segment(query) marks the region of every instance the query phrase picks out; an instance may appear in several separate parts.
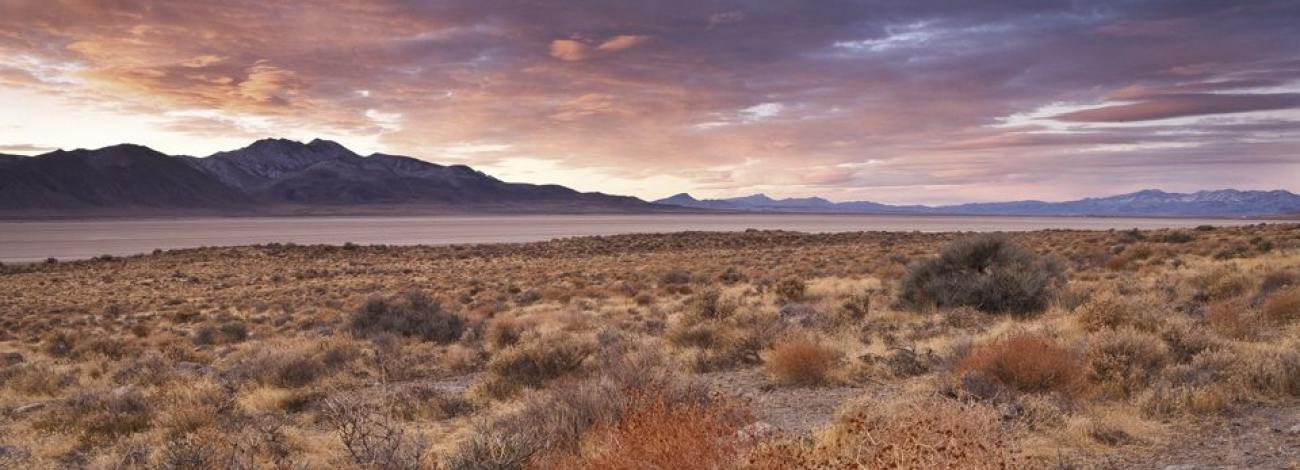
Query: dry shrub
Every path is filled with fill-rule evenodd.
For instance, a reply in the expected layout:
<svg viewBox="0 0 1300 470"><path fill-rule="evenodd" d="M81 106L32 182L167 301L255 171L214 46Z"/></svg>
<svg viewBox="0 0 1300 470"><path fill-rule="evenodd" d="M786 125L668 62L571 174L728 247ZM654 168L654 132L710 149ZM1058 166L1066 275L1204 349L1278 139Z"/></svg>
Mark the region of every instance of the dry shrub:
<svg viewBox="0 0 1300 470"><path fill-rule="evenodd" d="M715 347L725 341L725 328L722 324L715 322L702 322L694 323L684 322L674 325L668 332L667 337L670 342L679 347L707 349Z"/></svg>
<svg viewBox="0 0 1300 470"><path fill-rule="evenodd" d="M1158 338L1150 334L1128 329L1101 332L1091 337L1089 347L1085 355L1087 378L1106 395L1126 397L1146 386L1167 361L1169 356L1167 346Z"/></svg>
<svg viewBox="0 0 1300 470"><path fill-rule="evenodd" d="M1284 325L1300 320L1300 288L1292 288L1273 295L1269 299L1264 305L1262 311L1264 317L1274 323Z"/></svg>
<svg viewBox="0 0 1300 470"><path fill-rule="evenodd" d="M663 273L660 277L660 283L667 285L682 285L689 284L692 280L692 276L690 272L684 269L676 268Z"/></svg>
<svg viewBox="0 0 1300 470"><path fill-rule="evenodd" d="M847 320L855 322L862 321L871 310L871 304L873 291L867 291L851 295L845 298L841 306L842 316Z"/></svg>
<svg viewBox="0 0 1300 470"><path fill-rule="evenodd" d="M41 395L52 396L69 387L76 385L78 381L75 373L67 371L60 371L48 364L40 363L27 363L14 365L0 369L0 384L16 392L26 395Z"/></svg>
<svg viewBox="0 0 1300 470"><path fill-rule="evenodd" d="M114 384L120 385L158 386L168 382L175 374L175 365L156 354L151 354L142 358L136 359L121 365L117 370L112 373L111 379Z"/></svg>
<svg viewBox="0 0 1300 470"><path fill-rule="evenodd" d="M358 468L370 468L388 470L410 469L414 470L422 468L421 461L426 448L423 436L409 435L407 430L372 403L353 397L334 397L324 401L320 414L323 421L337 434L350 461Z"/></svg>
<svg viewBox="0 0 1300 470"><path fill-rule="evenodd" d="M241 322L232 321L224 323L218 326L208 325L203 326L196 330L192 337L193 344L201 346L207 345L237 343L248 339L249 333L247 325Z"/></svg>
<svg viewBox="0 0 1300 470"><path fill-rule="evenodd" d="M78 343L69 356L78 360L85 360L97 357L113 360L119 360L129 357L135 357L141 354L141 347L134 341L111 337L93 337Z"/></svg>
<svg viewBox="0 0 1300 470"><path fill-rule="evenodd" d="M998 469L1021 469L1036 468L1014 455L1008 431L1002 426L999 415L993 408L976 403L962 403L951 400L934 398L923 400L894 410L862 410L833 425L814 445L793 441L762 445L750 454L745 467L758 470L797 468Z"/></svg>
<svg viewBox="0 0 1300 470"><path fill-rule="evenodd" d="M1253 311L1245 300L1240 298L1236 298L1218 302L1207 307L1205 319L1212 330L1230 338L1242 340L1254 340L1263 332L1263 325L1258 315Z"/></svg>
<svg viewBox="0 0 1300 470"><path fill-rule="evenodd" d="M262 345L257 348L243 352L233 359L233 363L227 369L227 375L238 381L249 381L286 388L299 388L312 384L323 378L340 372L342 368L337 363L327 364L325 359L332 356L322 353L320 344L279 343Z"/></svg>
<svg viewBox="0 0 1300 470"><path fill-rule="evenodd" d="M111 468L205 469L210 468L248 469L265 468L280 469L309 468L299 457L305 449L296 443L284 430L285 424L282 420L272 417L254 417L240 423L240 428L207 429L171 438L156 454L154 465L147 466L138 464L146 453L134 452L126 454L128 462Z"/></svg>
<svg viewBox="0 0 1300 470"><path fill-rule="evenodd" d="M166 435L173 437L180 436L216 426L224 413L229 417L229 413L237 402L231 391L211 381L205 380L182 383L169 390L169 395L166 400L153 400L165 407L158 415L155 425Z"/></svg>
<svg viewBox="0 0 1300 470"><path fill-rule="evenodd" d="M500 350L518 343L522 337L523 329L521 322L513 318L499 317L494 319L488 324L484 333L484 343L494 350Z"/></svg>
<svg viewBox="0 0 1300 470"><path fill-rule="evenodd" d="M1053 293L1064 281L1064 269L1053 259L1040 256L1011 242L1004 235L982 235L952 243L943 249L939 257L913 264L900 282L898 301L901 306L915 310L969 306L988 313L1035 314L1046 309Z"/></svg>
<svg viewBox="0 0 1300 470"><path fill-rule="evenodd" d="M1278 291L1300 285L1300 278L1295 271L1287 269L1272 270L1262 278L1260 284L1257 294L1258 297L1266 297Z"/></svg>
<svg viewBox="0 0 1300 470"><path fill-rule="evenodd" d="M715 320L724 319L730 316L737 309L735 304L724 299L719 291L715 289L708 289L694 295L690 303L688 313L694 318L700 320Z"/></svg>
<svg viewBox="0 0 1300 470"><path fill-rule="evenodd" d="M1236 353L1225 351L1210 351L1194 357L1189 363L1172 366L1164 371L1162 380L1136 394L1136 404L1148 416L1165 418L1188 414L1203 414L1227 411L1231 405L1247 398L1241 382L1236 377L1241 367Z"/></svg>
<svg viewBox="0 0 1300 470"><path fill-rule="evenodd" d="M807 286L803 280L792 277L781 279L774 287L774 291L780 303L790 303L803 301L806 295Z"/></svg>
<svg viewBox="0 0 1300 470"><path fill-rule="evenodd" d="M830 381L832 372L839 364L843 354L839 349L813 338L804 336L796 336L778 343L767 355L765 363L765 370L777 383L799 385L822 385Z"/></svg>
<svg viewBox="0 0 1300 470"><path fill-rule="evenodd" d="M708 321L691 324L687 322L678 323L669 329L667 337L673 344L686 349L686 359L696 371L701 372L730 369L742 365L758 364L762 361L761 352L771 348L773 344L787 329L777 316L768 311L747 310L735 314L724 321Z"/></svg>
<svg viewBox="0 0 1300 470"><path fill-rule="evenodd" d="M122 388L107 392L82 393L62 401L38 418L34 425L37 429L75 433L80 444L87 447L96 447L109 444L124 436L144 431L150 428L155 412L153 407L140 391L133 388Z"/></svg>
<svg viewBox="0 0 1300 470"><path fill-rule="evenodd" d="M1240 351L1241 358L1239 371L1245 384L1255 391L1271 397L1300 397L1300 344L1293 342L1283 344L1246 348Z"/></svg>
<svg viewBox="0 0 1300 470"><path fill-rule="evenodd" d="M1065 435L1074 437L1076 442L1100 444L1104 446L1117 446L1147 442L1157 440L1161 431L1159 427L1143 420L1131 410L1119 408L1095 410L1087 414L1076 414L1069 418L1065 426Z"/></svg>
<svg viewBox="0 0 1300 470"><path fill-rule="evenodd" d="M655 468L732 469L745 445L736 432L748 422L748 413L740 406L729 401L715 400L709 402L672 400L653 392L641 392L631 397L628 408L617 422L608 423L586 434L578 454L538 462L535 468L553 468L626 470Z"/></svg>
<svg viewBox="0 0 1300 470"><path fill-rule="evenodd" d="M473 410L474 406L471 402L460 396L426 383L417 383L390 391L387 398L391 408L390 413L396 417L409 421L435 421L463 415Z"/></svg>
<svg viewBox="0 0 1300 470"><path fill-rule="evenodd" d="M1130 296L1125 296L1112 291L1106 291L1092 296L1088 301L1075 309L1074 314L1076 319L1085 330L1094 332L1103 329L1115 329L1123 327L1131 327L1146 331L1154 331L1160 326L1160 319L1157 313L1158 305L1148 299L1134 299Z"/></svg>
<svg viewBox="0 0 1300 470"><path fill-rule="evenodd" d="M1170 353L1176 362L1187 362L1207 351L1213 351L1221 346L1221 340L1206 330L1203 326L1185 321L1167 323L1159 332L1160 338L1168 345Z"/></svg>
<svg viewBox="0 0 1300 470"><path fill-rule="evenodd" d="M480 396L501 399L514 395L523 389L540 387L547 382L579 370L584 362L595 350L595 345L590 341L581 339L565 334L554 334L534 338L528 341L515 345L496 353L488 363L484 378L474 386L473 394Z"/></svg>
<svg viewBox="0 0 1300 470"><path fill-rule="evenodd" d="M475 422L470 429L470 436L453 450L443 461L443 466L450 470L481 470L524 467L543 452L551 452L559 455L576 451L579 440L586 431L599 423L614 419L623 410L626 398L620 385L608 380L583 380L579 381L563 381L547 389L528 394L519 408L512 412Z"/></svg>
<svg viewBox="0 0 1300 470"><path fill-rule="evenodd" d="M1174 386L1166 384L1157 384L1136 395L1134 401L1145 417L1165 419L1186 415L1198 415L1222 413L1230 410L1236 395L1230 386L1217 384L1201 386Z"/></svg>
<svg viewBox="0 0 1300 470"><path fill-rule="evenodd" d="M441 343L448 343L459 339L466 326L466 320L456 313L444 311L438 303L420 291L411 291L404 294L388 298L376 297L369 299L350 316L349 323L352 332L358 336L369 337L384 333L391 333Z"/></svg>
<svg viewBox="0 0 1300 470"><path fill-rule="evenodd" d="M1075 396L1083 390L1082 366L1076 354L1050 338L1035 333L1019 333L975 348L959 361L955 372L962 379L968 391L978 396L990 396L996 394L999 387L989 390L985 386L987 382L1024 393L1058 393L1067 397Z"/></svg>
<svg viewBox="0 0 1300 470"><path fill-rule="evenodd" d="M77 338L73 335L65 331L57 331L47 336L42 343L42 350L48 355L52 357L59 358L67 357L73 354L74 349L77 345Z"/></svg>
<svg viewBox="0 0 1300 470"><path fill-rule="evenodd" d="M1221 264L1199 272L1191 278L1191 284L1198 289L1207 300L1214 301L1221 301L1240 296L1247 292L1252 285L1253 280L1239 270L1235 264Z"/></svg>
<svg viewBox="0 0 1300 470"><path fill-rule="evenodd" d="M452 470L521 468L537 460L565 459L579 451L579 441L590 428L618 422L634 396L656 396L668 403L709 403L713 398L704 388L680 381L666 370L659 355L628 353L603 357L597 376L581 379L563 379L546 388L527 393L518 409L473 423L469 437L455 448L442 462L443 467Z"/></svg>

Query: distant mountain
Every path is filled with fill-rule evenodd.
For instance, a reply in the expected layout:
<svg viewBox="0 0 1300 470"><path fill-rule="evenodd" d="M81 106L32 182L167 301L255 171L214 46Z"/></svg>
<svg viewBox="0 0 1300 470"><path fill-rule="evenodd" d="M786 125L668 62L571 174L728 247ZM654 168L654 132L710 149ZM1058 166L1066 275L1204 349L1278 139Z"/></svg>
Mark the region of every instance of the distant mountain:
<svg viewBox="0 0 1300 470"><path fill-rule="evenodd" d="M221 214L453 212L623 212L678 211L682 208L651 204L635 198L594 193L582 193L559 185L538 185L504 182L463 165L444 166L405 156L381 154L361 156L337 143L320 139L305 143L281 139L263 139L241 149L201 157L169 156L142 146L126 144L92 150L57 151L33 157L0 156L0 216L128 215L208 213Z"/></svg>
<svg viewBox="0 0 1300 470"><path fill-rule="evenodd" d="M1072 216L1160 216L1183 217L1254 217L1300 215L1300 196L1286 191L1245 191L1226 189L1191 193L1171 193L1158 190L1146 190L1121 195L1061 202L1027 201L964 204L947 206L889 205L866 201L844 202L831 202L821 198L773 199L763 194L735 198L699 200L686 193L679 194L653 202L684 207L727 211L886 214L1011 215Z"/></svg>
<svg viewBox="0 0 1300 470"><path fill-rule="evenodd" d="M1173 193L1151 189L1127 194L1054 203L1038 201L1030 201L957 205L944 208L948 213L1015 215L1099 215L1114 216L1137 215L1175 216L1259 216L1300 214L1300 195L1281 190L1265 191L1245 191L1229 189L1188 193Z"/></svg>

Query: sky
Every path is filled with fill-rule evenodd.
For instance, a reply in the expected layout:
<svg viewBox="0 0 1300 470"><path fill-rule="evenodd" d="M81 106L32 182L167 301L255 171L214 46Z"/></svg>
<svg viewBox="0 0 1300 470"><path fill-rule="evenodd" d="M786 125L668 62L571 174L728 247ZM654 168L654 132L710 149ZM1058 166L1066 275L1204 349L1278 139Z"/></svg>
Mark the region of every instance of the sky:
<svg viewBox="0 0 1300 470"><path fill-rule="evenodd" d="M95 148L129 141L170 153L203 156L269 137L334 139L360 153L397 153L442 163L463 163L510 181L565 184L577 189L658 198L685 191L700 197L730 197L762 192L772 196L935 204L1018 199L1062 200L1156 188L1175 191L1227 188L1300 190L1300 1L1025 1L619 0L258 1L0 0L0 153L37 154L57 148Z"/></svg>

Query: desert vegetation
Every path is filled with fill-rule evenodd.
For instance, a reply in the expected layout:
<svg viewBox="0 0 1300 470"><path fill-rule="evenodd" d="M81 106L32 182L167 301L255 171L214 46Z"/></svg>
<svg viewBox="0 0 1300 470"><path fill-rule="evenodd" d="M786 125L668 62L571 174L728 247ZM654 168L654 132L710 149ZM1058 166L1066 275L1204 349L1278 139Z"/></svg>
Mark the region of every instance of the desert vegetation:
<svg viewBox="0 0 1300 470"><path fill-rule="evenodd" d="M278 468L485 469L540 468L1158 468L1178 461L1199 436L1254 432L1227 424L1258 416L1296 420L1257 434L1261 450L1234 456L1226 446L1216 456L1271 469L1297 464L1300 397L1300 228L1292 224L1154 231L1050 231L991 235L864 232L816 235L769 231L585 237L543 243L430 247L272 245L184 250L82 261L0 266L0 466L19 468Z"/></svg>

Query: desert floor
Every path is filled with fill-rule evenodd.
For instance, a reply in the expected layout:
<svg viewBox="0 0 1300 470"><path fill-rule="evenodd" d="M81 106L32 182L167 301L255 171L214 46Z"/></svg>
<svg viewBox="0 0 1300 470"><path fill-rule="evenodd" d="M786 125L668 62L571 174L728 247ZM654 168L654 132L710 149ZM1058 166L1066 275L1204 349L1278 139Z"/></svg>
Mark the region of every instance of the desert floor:
<svg viewBox="0 0 1300 470"><path fill-rule="evenodd" d="M273 245L169 251L134 257L0 267L0 464L36 468L1088 468L1300 468L1300 225L1269 225L1149 231L1044 231L997 235L864 232L814 235L768 231L586 237L540 243L431 247Z"/></svg>

